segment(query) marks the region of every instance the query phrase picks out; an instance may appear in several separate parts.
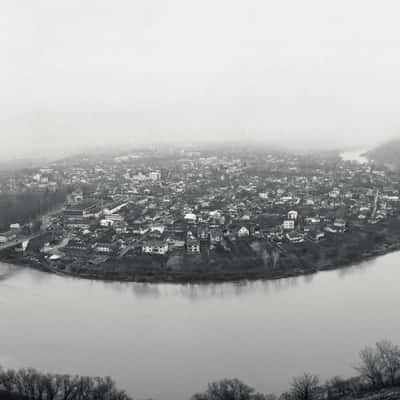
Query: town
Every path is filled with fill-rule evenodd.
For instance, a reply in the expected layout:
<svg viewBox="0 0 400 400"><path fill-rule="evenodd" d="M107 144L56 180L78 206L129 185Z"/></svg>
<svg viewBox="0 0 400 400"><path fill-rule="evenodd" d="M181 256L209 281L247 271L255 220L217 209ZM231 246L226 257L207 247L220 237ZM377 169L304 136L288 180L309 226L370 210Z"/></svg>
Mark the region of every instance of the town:
<svg viewBox="0 0 400 400"><path fill-rule="evenodd" d="M169 148L145 148L129 152L73 157L3 175L0 184L1 194L27 197L27 193L42 193L45 199L53 198L46 202L41 199L34 218L16 216L0 235L0 245L7 249L0 256L18 263L23 263L56 273L107 280L172 281L264 279L298 275L350 264L400 247L400 220L399 173L384 166L344 161L338 153L300 154L251 148L247 149L190 147L185 149ZM35 235L31 242L21 240Z"/></svg>

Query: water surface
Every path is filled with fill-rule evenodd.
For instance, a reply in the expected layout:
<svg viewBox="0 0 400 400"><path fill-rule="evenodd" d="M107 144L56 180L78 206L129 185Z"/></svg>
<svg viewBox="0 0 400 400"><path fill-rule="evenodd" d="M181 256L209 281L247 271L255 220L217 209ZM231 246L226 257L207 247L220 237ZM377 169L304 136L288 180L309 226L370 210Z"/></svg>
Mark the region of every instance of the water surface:
<svg viewBox="0 0 400 400"><path fill-rule="evenodd" d="M194 285L108 283L60 277L25 268L10 269L5 265L0 265L0 331L0 364L9 367L33 366L46 371L113 376L120 386L138 399L149 398L171 400L189 399L194 392L204 390L208 381L228 377L239 377L260 391L280 393L288 387L291 377L306 371L317 373L324 379L338 374L351 375L360 348L386 337L400 344L400 319L397 314L400 301L400 253L393 253L354 267L307 276L273 281L236 284Z"/></svg>
<svg viewBox="0 0 400 400"><path fill-rule="evenodd" d="M353 151L347 151L340 154L341 158L345 161L349 161L358 163L363 164L368 163L368 159L365 155L367 151L368 150L355 150Z"/></svg>

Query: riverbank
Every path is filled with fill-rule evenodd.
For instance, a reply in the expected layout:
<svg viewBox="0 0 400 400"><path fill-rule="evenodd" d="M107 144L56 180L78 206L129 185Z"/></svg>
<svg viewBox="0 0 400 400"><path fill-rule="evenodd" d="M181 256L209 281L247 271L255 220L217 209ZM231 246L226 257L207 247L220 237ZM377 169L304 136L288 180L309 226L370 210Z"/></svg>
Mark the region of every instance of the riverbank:
<svg viewBox="0 0 400 400"><path fill-rule="evenodd" d="M198 272L194 271L190 272L174 272L168 271L148 272L133 272L129 273L110 270L101 270L90 272L79 273L68 270L60 270L51 266L49 263L30 257L8 257L1 260L14 265L23 266L27 266L45 272L61 276L92 280L115 282L162 283L190 284L203 283L216 283L263 280L261 281L284 279L315 274L320 271L326 271L347 268L367 261L372 260L393 252L400 251L400 242L384 248L368 251L358 255L351 260L342 261L341 263L327 262L317 268L316 267L302 268L297 268L286 270L272 270L259 269L243 271Z"/></svg>
<svg viewBox="0 0 400 400"><path fill-rule="evenodd" d="M1 259L12 264L26 265L43 271L60 275L93 280L156 283L214 283L248 280L274 280L312 274L321 271L348 267L400 249L400 220L396 218L378 224L355 227L341 234L332 235L319 242L308 241L295 244L288 242L274 244L265 239L248 239L237 242L229 242L211 252L194 255L188 255L181 253L164 256L134 255L121 259L117 257L109 257L97 264L92 263L89 255L82 254L70 263L66 261L51 262L38 252L18 253L9 253Z"/></svg>

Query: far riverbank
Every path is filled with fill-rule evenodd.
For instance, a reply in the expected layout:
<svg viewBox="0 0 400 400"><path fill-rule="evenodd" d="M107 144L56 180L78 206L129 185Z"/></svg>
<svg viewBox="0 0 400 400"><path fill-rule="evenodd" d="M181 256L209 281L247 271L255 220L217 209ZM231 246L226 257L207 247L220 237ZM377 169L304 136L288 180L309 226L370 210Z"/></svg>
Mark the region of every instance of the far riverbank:
<svg viewBox="0 0 400 400"><path fill-rule="evenodd" d="M374 224L352 225L343 233L326 233L326 237L318 242L307 240L301 243L281 242L272 242L265 238L246 238L234 241L227 240L210 251L206 251L199 254L189 254L172 252L164 256L157 256L131 253L121 257L115 256L103 257L100 262L93 262L95 254L79 253L72 257L66 256L55 262L50 261L46 255L40 252L40 246L32 246L24 253L9 252L1 254L1 260L20 265L26 265L44 271L61 275L96 280L129 282L168 283L225 282L247 280L271 280L312 274L319 271L345 267L400 249L400 217L394 216L383 221Z"/></svg>
<svg viewBox="0 0 400 400"><path fill-rule="evenodd" d="M400 250L400 241L387 246L362 252L351 259L343 260L339 263L332 260L325 263L317 267L313 266L306 268L285 268L273 270L259 269L253 269L238 271L225 271L195 272L197 271L185 272L160 271L156 272L136 272L132 273L102 270L81 273L65 270L60 270L43 261L39 261L35 258L22 256L2 258L2 261L18 266L27 266L44 272L63 276L83 279L116 282L161 283L191 284L202 283L216 283L263 280L263 281L297 277L314 274L320 271L326 271L350 267L385 255Z"/></svg>

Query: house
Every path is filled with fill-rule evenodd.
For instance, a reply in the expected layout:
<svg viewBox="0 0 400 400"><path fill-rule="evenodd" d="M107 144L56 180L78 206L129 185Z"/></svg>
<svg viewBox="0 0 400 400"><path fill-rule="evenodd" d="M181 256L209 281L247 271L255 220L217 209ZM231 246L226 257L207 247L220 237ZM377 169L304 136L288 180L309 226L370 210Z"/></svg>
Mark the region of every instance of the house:
<svg viewBox="0 0 400 400"><path fill-rule="evenodd" d="M324 230L325 232L332 233L338 233L338 230L332 226L329 226L329 225L325 227Z"/></svg>
<svg viewBox="0 0 400 400"><path fill-rule="evenodd" d="M304 241L304 236L301 234L297 232L291 231L286 234L286 238L292 243L303 243Z"/></svg>
<svg viewBox="0 0 400 400"><path fill-rule="evenodd" d="M196 254L200 253L200 241L196 238L192 236L190 237L188 237L186 241L186 252L189 254Z"/></svg>
<svg viewBox="0 0 400 400"><path fill-rule="evenodd" d="M15 223L10 225L10 231L15 233L19 233L21 230L21 225L19 223Z"/></svg>
<svg viewBox="0 0 400 400"><path fill-rule="evenodd" d="M142 251L144 254L157 255L165 255L168 251L168 244L165 242L156 240L152 240L152 241L147 242L142 245Z"/></svg>
<svg viewBox="0 0 400 400"><path fill-rule="evenodd" d="M127 233L127 229L128 225L125 221L117 221L114 225L114 229L117 234L122 234Z"/></svg>
<svg viewBox="0 0 400 400"><path fill-rule="evenodd" d="M158 232L158 233L163 234L165 230L165 226L164 225L160 225L156 224L158 225L151 225L150 227L150 231L151 233Z"/></svg>
<svg viewBox="0 0 400 400"><path fill-rule="evenodd" d="M87 217L93 215L95 212L97 207L97 203L93 201L82 201L80 204L68 206L63 212L65 220L66 219L71 219L83 217Z"/></svg>
<svg viewBox="0 0 400 400"><path fill-rule="evenodd" d="M288 220L297 220L298 216L298 212L293 210L292 210L288 212Z"/></svg>
<svg viewBox="0 0 400 400"><path fill-rule="evenodd" d="M287 219L283 221L283 229L286 230L294 230L295 228L295 220L291 219Z"/></svg>
<svg viewBox="0 0 400 400"><path fill-rule="evenodd" d="M161 179L161 173L158 171L154 171L150 172L148 176L149 176L149 179L153 181L157 181Z"/></svg>
<svg viewBox="0 0 400 400"><path fill-rule="evenodd" d="M75 251L81 251L86 252L88 251L88 247L87 246L82 240L76 239L70 239L67 245L64 249L68 251L68 250Z"/></svg>
<svg viewBox="0 0 400 400"><path fill-rule="evenodd" d="M345 230L346 226L346 221L343 219L338 218L334 220L333 226L339 231L343 232Z"/></svg>
<svg viewBox="0 0 400 400"><path fill-rule="evenodd" d="M16 236L14 232L9 231L9 232L4 233L0 234L0 243L4 243L3 244L13 240L17 237Z"/></svg>
<svg viewBox="0 0 400 400"><path fill-rule="evenodd" d="M102 242L96 242L94 246L94 250L99 253L102 253L109 254L113 252L113 247L112 243Z"/></svg>
<svg viewBox="0 0 400 400"><path fill-rule="evenodd" d="M334 189L329 192L329 197L335 199L339 197L340 193L341 192L337 189Z"/></svg>
<svg viewBox="0 0 400 400"><path fill-rule="evenodd" d="M101 221L100 219L100 226L103 227L111 227L114 223L114 221L106 219L102 219Z"/></svg>
<svg viewBox="0 0 400 400"><path fill-rule="evenodd" d="M219 243L222 241L223 237L223 233L221 229L215 228L210 231L210 241L212 244Z"/></svg>
<svg viewBox="0 0 400 400"><path fill-rule="evenodd" d="M238 230L237 236L238 234L238 237L243 238L243 237L247 237L251 234L250 233L249 229L243 226Z"/></svg>
<svg viewBox="0 0 400 400"><path fill-rule="evenodd" d="M123 216L121 214L115 213L114 214L110 214L105 216L105 219L114 222L119 222L124 220Z"/></svg>
<svg viewBox="0 0 400 400"><path fill-rule="evenodd" d="M197 219L196 215L192 213L187 213L186 215L185 213L184 219L186 222L191 223L195 223Z"/></svg>
<svg viewBox="0 0 400 400"><path fill-rule="evenodd" d="M309 233L309 237L312 241L317 242L318 242L324 238L325 236L324 232L320 231L314 231Z"/></svg>
<svg viewBox="0 0 400 400"><path fill-rule="evenodd" d="M198 230L198 236L200 239L201 240L205 241L209 239L209 233L207 228L203 228L203 227Z"/></svg>
<svg viewBox="0 0 400 400"><path fill-rule="evenodd" d="M319 216L316 216L312 217L307 217L305 220L307 224L318 224L322 221L321 220Z"/></svg>

